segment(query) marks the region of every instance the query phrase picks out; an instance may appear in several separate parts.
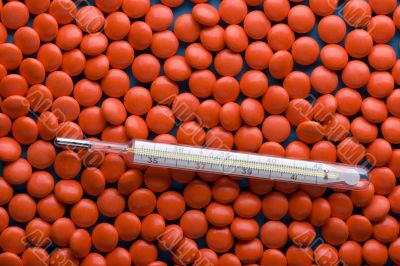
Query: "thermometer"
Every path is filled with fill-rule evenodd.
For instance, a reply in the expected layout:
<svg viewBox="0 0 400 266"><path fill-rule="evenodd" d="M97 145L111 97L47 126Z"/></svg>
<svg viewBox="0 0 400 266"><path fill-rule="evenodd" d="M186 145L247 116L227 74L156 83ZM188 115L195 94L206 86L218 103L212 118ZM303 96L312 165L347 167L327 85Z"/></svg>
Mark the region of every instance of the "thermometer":
<svg viewBox="0 0 400 266"><path fill-rule="evenodd" d="M126 144L98 141L63 138L56 138L55 144L61 147L76 149L87 149L91 151L99 151L109 153L118 153L126 156L135 164L157 167L173 168L193 171L214 173L218 174L240 176L251 178L300 183L298 184L320 185L335 188L358 190L365 188L369 183L362 180L368 181L368 172L366 168L359 166L353 166L336 163L328 163L291 159L260 155L260 154L236 152L191 146L158 143L145 140L134 140Z"/></svg>

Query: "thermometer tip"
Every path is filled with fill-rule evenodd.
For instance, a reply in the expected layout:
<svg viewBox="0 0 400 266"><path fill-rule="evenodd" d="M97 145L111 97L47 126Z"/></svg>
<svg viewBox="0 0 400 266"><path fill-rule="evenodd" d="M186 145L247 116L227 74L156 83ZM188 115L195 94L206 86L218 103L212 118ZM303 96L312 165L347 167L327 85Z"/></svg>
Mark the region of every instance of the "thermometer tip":
<svg viewBox="0 0 400 266"><path fill-rule="evenodd" d="M92 144L90 141L76 139L62 138L57 137L55 140L54 144L60 147L66 147L82 149L87 149L91 148Z"/></svg>

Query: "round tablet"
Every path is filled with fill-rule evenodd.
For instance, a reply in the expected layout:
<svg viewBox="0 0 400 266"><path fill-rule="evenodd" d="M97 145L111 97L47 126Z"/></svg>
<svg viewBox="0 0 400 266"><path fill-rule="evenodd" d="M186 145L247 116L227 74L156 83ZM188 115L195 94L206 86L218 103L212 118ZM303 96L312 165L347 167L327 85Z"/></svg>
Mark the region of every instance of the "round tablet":
<svg viewBox="0 0 400 266"><path fill-rule="evenodd" d="M265 217L272 220L279 220L284 217L287 213L288 209L288 201L285 195L281 193L276 191L272 191L263 198L262 203L262 211Z"/></svg>
<svg viewBox="0 0 400 266"><path fill-rule="evenodd" d="M312 11L308 6L304 5L297 5L290 9L290 10L287 16L288 24L290 27L294 32L303 34L309 32L314 26L316 21L314 13ZM318 24L321 25L321 22Z"/></svg>
<svg viewBox="0 0 400 266"><path fill-rule="evenodd" d="M362 250L363 257L365 261L369 264L383 264L387 261L388 257L388 251L387 247L378 241L374 239L370 239L364 243Z"/></svg>
<svg viewBox="0 0 400 266"><path fill-rule="evenodd" d="M302 247L306 247L310 245L314 240L316 236L316 232L314 228L309 222L303 221L292 221L289 226L288 229L288 235L295 245Z"/></svg>
<svg viewBox="0 0 400 266"><path fill-rule="evenodd" d="M364 216L356 214L349 217L346 221L346 223L349 229L349 238L355 241L359 242L363 242L369 239L372 234L372 225L370 221Z"/></svg>
<svg viewBox="0 0 400 266"><path fill-rule="evenodd" d="M348 61L348 54L346 50L341 46L337 44L329 44L324 46L321 50L320 57L322 62L325 67L331 70L338 70L342 69L347 65Z"/></svg>
<svg viewBox="0 0 400 266"><path fill-rule="evenodd" d="M141 222L138 217L134 214L130 212L124 212L117 216L117 217L114 222L114 226L118 233L120 239L124 240L125 241L131 241L135 239L140 235L141 227Z"/></svg>
<svg viewBox="0 0 400 266"><path fill-rule="evenodd" d="M357 60L352 60L354 61L349 61L349 62L345 67L342 72L342 80L345 85L351 88L357 89L360 88L364 86L368 83L370 76L370 72L368 66L364 62ZM357 76L357 79L354 78Z"/></svg>
<svg viewBox="0 0 400 266"><path fill-rule="evenodd" d="M370 6L366 1L362 0L363 1L356 0L352 0L345 4L345 5L343 9L343 15L347 23L351 26L357 28L361 28L367 24L370 20L372 11Z"/></svg>
<svg viewBox="0 0 400 266"><path fill-rule="evenodd" d="M381 195L375 195L365 207L363 207L363 215L367 217L369 220L374 222L379 221L383 219L385 215L387 215L390 209L390 204L389 200L385 197Z"/></svg>
<svg viewBox="0 0 400 266"><path fill-rule="evenodd" d="M219 13L221 18L225 23L230 24L238 24L243 21L247 13L248 9L245 1L241 0L222 0L219 6Z"/></svg>
<svg viewBox="0 0 400 266"><path fill-rule="evenodd" d="M330 217L327 221L322 227L322 228L321 232L324 239L329 243L333 245L339 245L343 243L347 240L349 232L349 231L348 227L344 221L340 219L335 217Z"/></svg>
<svg viewBox="0 0 400 266"><path fill-rule="evenodd" d="M276 22L284 20L288 15L290 10L290 4L288 0L268 0L264 2L264 12L269 19Z"/></svg>

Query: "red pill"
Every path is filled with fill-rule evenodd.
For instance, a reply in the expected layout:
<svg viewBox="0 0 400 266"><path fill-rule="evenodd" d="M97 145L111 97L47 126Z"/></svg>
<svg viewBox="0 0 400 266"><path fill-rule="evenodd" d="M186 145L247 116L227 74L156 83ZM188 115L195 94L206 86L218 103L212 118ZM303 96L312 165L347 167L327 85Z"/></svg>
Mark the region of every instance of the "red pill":
<svg viewBox="0 0 400 266"><path fill-rule="evenodd" d="M286 196L281 193L276 191L272 191L272 192L268 194L263 198L262 203L262 211L265 217L272 220L279 220L285 216L288 210L288 201L286 197Z"/></svg>
<svg viewBox="0 0 400 266"><path fill-rule="evenodd" d="M190 210L186 212L185 212L180 219L180 225L183 231L184 235L192 239L197 239L203 237L207 232L208 228L208 224L206 216L204 213L198 210Z"/></svg>
<svg viewBox="0 0 400 266"><path fill-rule="evenodd" d="M30 105L28 100L24 97L17 95L11 95L3 100L1 104L1 108L4 114L8 115L11 119L14 119L23 116L27 115L29 112Z"/></svg>
<svg viewBox="0 0 400 266"><path fill-rule="evenodd" d="M199 38L200 34L201 28L200 24L197 22L192 14L183 14L176 18L175 22L174 23L174 32L177 38L182 41L190 43L195 41Z"/></svg>
<svg viewBox="0 0 400 266"><path fill-rule="evenodd" d="M390 17L382 15L376 15L370 19L367 30L371 35L375 43L386 43L388 42L394 37L396 29L393 21Z"/></svg>
<svg viewBox="0 0 400 266"><path fill-rule="evenodd" d="M43 112L49 109L50 108L53 101L53 97L50 90L45 86L40 84L36 84L36 85L31 86L27 94L27 98L33 111L38 113Z"/></svg>
<svg viewBox="0 0 400 266"><path fill-rule="evenodd" d="M214 227L209 229L206 235L206 242L208 247L213 250L219 253L224 253L228 251L233 247L234 243L234 238L229 228L228 227L224 227L218 228L219 227Z"/></svg>
<svg viewBox="0 0 400 266"><path fill-rule="evenodd" d="M13 74L9 74L11 75L7 75L1 79L0 84L1 92L1 96L5 98L9 96L16 95L25 96L27 93L28 89L28 85L26 80L23 75Z"/></svg>
<svg viewBox="0 0 400 266"><path fill-rule="evenodd" d="M193 181L192 181L186 185L183 191L183 195L186 202L191 208L200 209L205 207L210 202L211 198L211 191L208 185L202 181L200 180L195 180Z"/></svg>
<svg viewBox="0 0 400 266"><path fill-rule="evenodd" d="M11 218L15 221L21 223L25 223L29 221L35 216L36 212L36 203L29 195L25 194L18 194L11 198L10 202L8 204L8 212Z"/></svg>
<svg viewBox="0 0 400 266"><path fill-rule="evenodd" d="M33 197L37 198L41 198L45 197L50 194L53 190L54 186L54 180L50 173L49 173L45 171L37 171L32 174L28 182L27 183L27 192Z"/></svg>
<svg viewBox="0 0 400 266"><path fill-rule="evenodd" d="M263 246L260 240L256 238L255 239L248 241L241 241L237 242L234 249L236 254L240 260L244 263L253 263L257 261L262 257L263 251Z"/></svg>
<svg viewBox="0 0 400 266"><path fill-rule="evenodd" d="M290 10L287 16L288 24L290 27L294 32L303 34L309 32L314 27L316 19L314 14L311 9L307 6L303 5L297 5L290 9ZM322 20L319 24L319 28L321 25ZM333 35L333 32L330 33ZM267 4L269 4L268 2L267 0Z"/></svg>
<svg viewBox="0 0 400 266"><path fill-rule="evenodd" d="M248 125L251 126L255 126L259 125L263 122L264 118L264 110L262 104L256 100L251 98L248 98L243 101L242 102L240 106L240 112L242 120Z"/></svg>
<svg viewBox="0 0 400 266"><path fill-rule="evenodd" d="M283 247L286 243L288 238L288 232L287 228L285 224L279 221L268 221L261 227L260 234L260 238L265 246L269 248L279 248Z"/></svg>
<svg viewBox="0 0 400 266"><path fill-rule="evenodd" d="M243 126L236 132L235 137L235 145L238 150L244 151L255 152L258 150L262 143L263 138L262 137L262 133L260 129L256 127L244 126Z"/></svg>
<svg viewBox="0 0 400 266"><path fill-rule="evenodd" d="M162 234L158 240L159 245L161 250L171 250L182 240L183 236L183 232L181 227L175 224L171 224L167 226L166 227L164 233Z"/></svg>
<svg viewBox="0 0 400 266"><path fill-rule="evenodd" d="M114 68L119 69L124 69L130 66L131 65L134 58L134 51L132 47L129 43L125 41L119 40L120 41L115 41L109 44L108 48L107 49L107 54L106 54L109 60L110 65Z"/></svg>
<svg viewBox="0 0 400 266"><path fill-rule="evenodd" d="M107 36L108 37L113 40L118 40L122 39L126 36L127 36L130 30L130 22L129 18L125 13L121 12L113 12L109 14L105 20L104 29L104 31ZM98 4L97 5L99 8Z"/></svg>
<svg viewBox="0 0 400 266"><path fill-rule="evenodd" d="M271 114L279 114L285 111L289 104L289 96L286 90L283 88L279 86L272 86L267 89L267 90L263 96L262 101L263 106L265 110Z"/></svg>
<svg viewBox="0 0 400 266"><path fill-rule="evenodd" d="M21 51L19 47L13 44L9 43L3 43L1 44L0 45L0 63L8 70L13 70L17 69L21 62L23 58L22 52Z"/></svg>
<svg viewBox="0 0 400 266"><path fill-rule="evenodd" d="M216 127L219 123L219 115L221 108L221 106L217 101L209 99L201 103L197 109L196 114L197 112L197 117L196 117L199 124L204 127L211 128Z"/></svg>
<svg viewBox="0 0 400 266"><path fill-rule="evenodd" d="M164 5L160 4L155 4L157 5L152 5L148 11L145 16L145 22L150 26L153 31L162 31L167 29L172 22L173 18L173 15L172 10L168 7Z"/></svg>
<svg viewBox="0 0 400 266"><path fill-rule="evenodd" d="M26 25L29 19L29 11L27 6L20 2L9 2L11 3L6 3L2 8L1 19L2 23L8 28L14 30Z"/></svg>
<svg viewBox="0 0 400 266"><path fill-rule="evenodd" d="M219 13L223 21L228 24L238 24L243 21L246 15L248 10L247 7L246 2L242 0L224 0L220 3L219 8Z"/></svg>
<svg viewBox="0 0 400 266"><path fill-rule="evenodd" d="M23 158L19 158L11 162L9 162L4 165L3 172L4 179L10 184L15 185L22 184L28 181L30 178L32 174L32 168L28 161Z"/></svg>
<svg viewBox="0 0 400 266"><path fill-rule="evenodd" d="M9 202L13 195L13 190L12 186L7 183L4 179L5 178L1 178L0 181L0 192L1 190L0 199L0 204L3 205L4 205Z"/></svg>
<svg viewBox="0 0 400 266"><path fill-rule="evenodd" d="M367 24L370 21L371 17L371 8L367 2L363 0L352 0L345 4L345 5L343 9L343 14L344 18L349 25L356 28L361 28Z"/></svg>
<svg viewBox="0 0 400 266"><path fill-rule="evenodd" d="M54 146L50 143L42 140L38 140L30 145L27 151L27 158L30 164L34 167L38 169L44 169L50 167L53 163L55 159L56 155L56 152Z"/></svg>
<svg viewBox="0 0 400 266"><path fill-rule="evenodd" d="M258 40L262 39L266 37L268 32L271 27L271 24L269 20L262 11L258 10L256 10L248 13L245 18L243 22L243 26L245 31L247 35L253 39Z"/></svg>
<svg viewBox="0 0 400 266"><path fill-rule="evenodd" d="M100 251L105 252L109 252L115 249L117 245L118 239L118 234L115 228L115 227L110 224L106 223L101 223L97 225L93 228L92 235L92 242L95 248Z"/></svg>
<svg viewBox="0 0 400 266"><path fill-rule="evenodd" d="M273 265L281 266L286 265L287 265L287 261L285 255L280 251L276 249L267 249L269 250L265 250L262 257L260 261L260 265L265 266L274 264Z"/></svg>
<svg viewBox="0 0 400 266"><path fill-rule="evenodd" d="M296 245L293 245L288 248L286 252L287 264L290 265L296 265L300 261L306 265L312 265L313 257L313 251L308 247L304 248L295 246Z"/></svg>
<svg viewBox="0 0 400 266"><path fill-rule="evenodd" d="M376 195L374 196L373 196L371 201L363 208L363 215L367 217L369 220L374 222L382 220L388 213L390 209L390 204L389 200L385 197L380 195Z"/></svg>
<svg viewBox="0 0 400 266"><path fill-rule="evenodd" d="M391 259L394 263L398 263L400 260L399 255L398 257L399 244L399 240L398 238L390 244L389 249L389 255Z"/></svg>
<svg viewBox="0 0 400 266"><path fill-rule="evenodd" d="M396 177L397 178L399 177L400 173L399 165L398 163L400 154L398 149L394 149L392 153L391 159L390 160L388 164L388 167L392 170Z"/></svg>
<svg viewBox="0 0 400 266"><path fill-rule="evenodd" d="M320 57L323 64L326 68L333 70L338 70L342 69L347 65L348 61L348 55L346 51L342 46L335 44L329 44L324 46L321 50Z"/></svg>
<svg viewBox="0 0 400 266"><path fill-rule="evenodd" d="M381 71L387 70L391 68L395 65L396 59L396 54L394 49L390 46L386 44L377 44L372 48L371 52L368 57L368 61L372 68Z"/></svg>
<svg viewBox="0 0 400 266"><path fill-rule="evenodd" d="M288 235L289 237L295 245L299 246L304 248L312 244L316 236L316 232L312 225L310 223L306 222L292 221L294 222L291 222L288 228Z"/></svg>
<svg viewBox="0 0 400 266"><path fill-rule="evenodd" d="M310 198L305 192L299 191L291 195L289 199L289 206L288 213L290 217L296 220L303 220L309 216L311 212L312 208L312 202ZM300 209L299 206L303 206Z"/></svg>
<svg viewBox="0 0 400 266"><path fill-rule="evenodd" d="M326 222L329 218L331 214L331 207L329 203L326 199L322 198L318 198L312 201L312 209L310 214L308 218L311 224L315 226L321 226L326 223Z"/></svg>
<svg viewBox="0 0 400 266"><path fill-rule="evenodd" d="M314 102L313 107L313 115L316 120L324 122L332 118L336 111L337 107L337 102L336 98L332 95L331 94L328 94L321 96Z"/></svg>
<svg viewBox="0 0 400 266"><path fill-rule="evenodd" d="M345 222L340 219L335 217L332 217L328 219L328 220L322 227L322 228L321 232L324 239L330 244L335 245L339 245L343 243L347 240L349 234L349 230L348 227Z"/></svg>
<svg viewBox="0 0 400 266"><path fill-rule="evenodd" d="M177 38L173 32L168 30L163 31L154 33L152 41L150 48L153 54L157 56L159 58L167 58L172 56L176 54L177 50L178 50L179 42Z"/></svg>
<svg viewBox="0 0 400 266"><path fill-rule="evenodd" d="M301 122L310 120L312 118L313 112L310 103L303 99L294 99L289 102L289 103L287 108L285 114L288 120L292 125L296 126L301 123Z"/></svg>
<svg viewBox="0 0 400 266"><path fill-rule="evenodd" d="M388 258L388 250L386 246L374 239L371 239L364 243L362 250L363 257L366 262L371 265L381 265L385 264Z"/></svg>
<svg viewBox="0 0 400 266"><path fill-rule="evenodd" d="M219 52L214 59L214 65L215 69L220 75L225 76L236 76L241 70L243 66L243 61L242 57L238 54L233 52L228 49L226 49ZM223 0L226 1L243 1L241 0Z"/></svg>
<svg viewBox="0 0 400 266"><path fill-rule="evenodd" d="M399 144L400 142L400 132L398 127L400 124L400 118L394 117L389 117L383 122L381 130L384 138L392 144Z"/></svg>
<svg viewBox="0 0 400 266"><path fill-rule="evenodd" d="M245 52L245 60L248 65L253 69L258 70L263 70L269 67L270 61L272 59L273 53L272 49L269 47L267 43L261 41L258 41L250 43Z"/></svg>
<svg viewBox="0 0 400 266"><path fill-rule="evenodd" d="M189 79L190 76L192 72L190 65L188 64L183 56L175 55L176 56L169 57L164 63L164 71L166 76L171 79L175 81L183 81Z"/></svg>
<svg viewBox="0 0 400 266"><path fill-rule="evenodd" d="M362 249L361 245L354 241L346 241L346 242L342 244L339 250L339 257L343 262L348 264L351 265L361 265L362 263Z"/></svg>
<svg viewBox="0 0 400 266"><path fill-rule="evenodd" d="M292 46L295 40L295 36L293 32L290 28L290 27L285 24L280 23L271 27L271 28L268 33L268 44L272 49L276 51L285 50L289 50Z"/></svg>
<svg viewBox="0 0 400 266"><path fill-rule="evenodd" d="M258 151L258 153L262 154L280 156L278 157L283 157L285 153L284 147L280 144L276 142L264 142L260 147L260 148ZM250 182L250 187L252 186L251 184L253 181L256 185L258 182L260 182L255 179L251 181ZM266 186L269 187L269 185ZM269 183L268 181L267 184Z"/></svg>
<svg viewBox="0 0 400 266"><path fill-rule="evenodd" d="M367 147L367 155L366 157L368 161L371 165L380 166L386 165L390 160L392 155L392 149L391 144L387 141L383 139L380 138L375 140Z"/></svg>
<svg viewBox="0 0 400 266"><path fill-rule="evenodd" d="M289 122L284 116L278 115L272 115L267 117L264 121L262 125L262 131L265 138L269 141L282 142L286 140L289 137L291 128Z"/></svg>
<svg viewBox="0 0 400 266"><path fill-rule="evenodd" d="M91 246L91 237L89 233L86 230L82 229L76 229L72 234L69 243L70 249L73 255L78 258L82 258L87 256L89 254Z"/></svg>
<svg viewBox="0 0 400 266"><path fill-rule="evenodd" d="M20 27L14 34L14 42L16 46L18 46L23 54L28 55L34 54L39 49L40 45L40 38L38 33L33 29L29 27Z"/></svg>
<svg viewBox="0 0 400 266"><path fill-rule="evenodd" d="M301 65L305 65L305 66L313 64L318 58L320 52L320 48L318 44L315 40L310 37L301 37L296 40L295 40L291 49L294 61Z"/></svg>
<svg viewBox="0 0 400 266"><path fill-rule="evenodd" d="M242 240L250 240L256 238L259 230L259 226L255 219L246 219L238 217L233 220L233 221L230 227L232 233L237 239Z"/></svg>
<svg viewBox="0 0 400 266"><path fill-rule="evenodd" d="M226 44L228 48L234 52L238 52L239 53L244 51L248 46L249 42L246 34L244 30L241 26L235 25L230 25L225 29L224 36L225 44Z"/></svg>
<svg viewBox="0 0 400 266"><path fill-rule="evenodd" d="M206 3L200 3L195 5L192 9L192 13L193 17L196 21L202 25L207 26L212 26L217 25L220 19L220 16L217 9L211 5Z"/></svg>
<svg viewBox="0 0 400 266"><path fill-rule="evenodd" d="M371 36L367 31L360 29L356 29L348 33L345 39L345 48L349 55L355 58L362 58L368 55L369 55L372 50L373 46L373 41Z"/></svg>
<svg viewBox="0 0 400 266"><path fill-rule="evenodd" d="M21 116L14 120L11 131L14 138L20 143L25 145L30 144L31 144L37 139L38 135L38 127L34 120L32 118L25 116Z"/></svg>
<svg viewBox="0 0 400 266"><path fill-rule="evenodd" d="M397 219L392 216L388 215L384 217L384 219L374 224L373 227L372 231L374 238L383 243L390 243L394 241L397 237L399 233L399 225Z"/></svg>
<svg viewBox="0 0 400 266"><path fill-rule="evenodd" d="M288 158L300 159L304 160L308 160L310 157L310 150L308 146L302 142L298 141L293 141L286 147L285 156ZM283 186L283 184L287 185L287 183L281 183Z"/></svg>
<svg viewBox="0 0 400 266"><path fill-rule="evenodd" d="M343 70L342 75L342 79L345 85L351 88L357 89L362 87L366 85L368 83L370 76L369 68L368 67L364 62L356 60L353 60L348 63ZM357 76L358 77L357 79L353 78Z"/></svg>
<svg viewBox="0 0 400 266"><path fill-rule="evenodd" d="M318 92L322 94L327 94L332 92L337 88L338 84L338 77L336 73L328 69L323 66L319 66L312 70L310 79L312 87Z"/></svg>
<svg viewBox="0 0 400 266"><path fill-rule="evenodd" d="M269 19L276 22L284 20L288 15L290 10L290 5L288 0L268 0L264 2L264 12Z"/></svg>
<svg viewBox="0 0 400 266"><path fill-rule="evenodd" d="M323 17L318 25L318 32L319 36L324 42L329 43L338 43L345 37L346 31L346 25L344 21L339 16L333 15Z"/></svg>
<svg viewBox="0 0 400 266"><path fill-rule="evenodd" d="M204 130L198 123L193 121L183 123L181 126L179 126L176 137L178 143L186 145L190 145L201 146L205 141L205 139L206 135Z"/></svg>
<svg viewBox="0 0 400 266"><path fill-rule="evenodd" d="M192 120L195 118L196 111L200 105L199 101L193 94L189 93L183 93L181 94L177 95L173 102L172 106L172 110L176 118L184 122Z"/></svg>
<svg viewBox="0 0 400 266"><path fill-rule="evenodd" d="M360 108L361 108L362 100L360 93L352 89L346 88L341 88L335 95L335 96L337 103L337 110L342 114L348 116L354 115L359 112Z"/></svg>
<svg viewBox="0 0 400 266"><path fill-rule="evenodd" d="M310 92L311 88L311 84L310 79L305 73L298 71L293 71L286 76L283 82L283 86L288 93L289 97L292 98L304 98L308 96Z"/></svg>
<svg viewBox="0 0 400 266"><path fill-rule="evenodd" d="M310 4L310 8L314 11L313 12L320 16L326 16L331 14L334 13L334 12L338 5L338 0L311 0L309 4Z"/></svg>
<svg viewBox="0 0 400 266"><path fill-rule="evenodd" d="M283 50L279 51L277 51L270 59L269 66L269 70L272 76L278 79L281 79L286 77L292 71L293 67L293 59L292 55L288 52Z"/></svg>
<svg viewBox="0 0 400 266"><path fill-rule="evenodd" d="M80 43L80 48L83 53L87 55L94 56L98 55L105 51L107 47L108 43L108 39L107 38L103 33L98 32L96 33L88 34L84 35Z"/></svg>

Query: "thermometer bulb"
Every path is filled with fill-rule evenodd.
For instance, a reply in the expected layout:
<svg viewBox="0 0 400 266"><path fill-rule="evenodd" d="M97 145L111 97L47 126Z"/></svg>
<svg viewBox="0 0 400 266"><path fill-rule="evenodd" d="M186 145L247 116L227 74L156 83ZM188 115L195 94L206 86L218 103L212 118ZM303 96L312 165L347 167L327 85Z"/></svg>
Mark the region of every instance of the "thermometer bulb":
<svg viewBox="0 0 400 266"><path fill-rule="evenodd" d="M67 148L76 149L86 149L92 151L99 151L107 153L118 153L124 155L128 160L134 164L158 167L173 168L193 171L214 173L224 175L242 176L250 178L256 178L268 180L291 182L302 184L316 185L353 190L361 190L367 186L369 182L360 182L368 179L368 172L366 168L359 166L353 166L342 164L299 160L268 156L258 154L219 150L199 147L159 143L145 140L134 140L126 144L122 144L109 142L60 138L56 138L56 145Z"/></svg>

